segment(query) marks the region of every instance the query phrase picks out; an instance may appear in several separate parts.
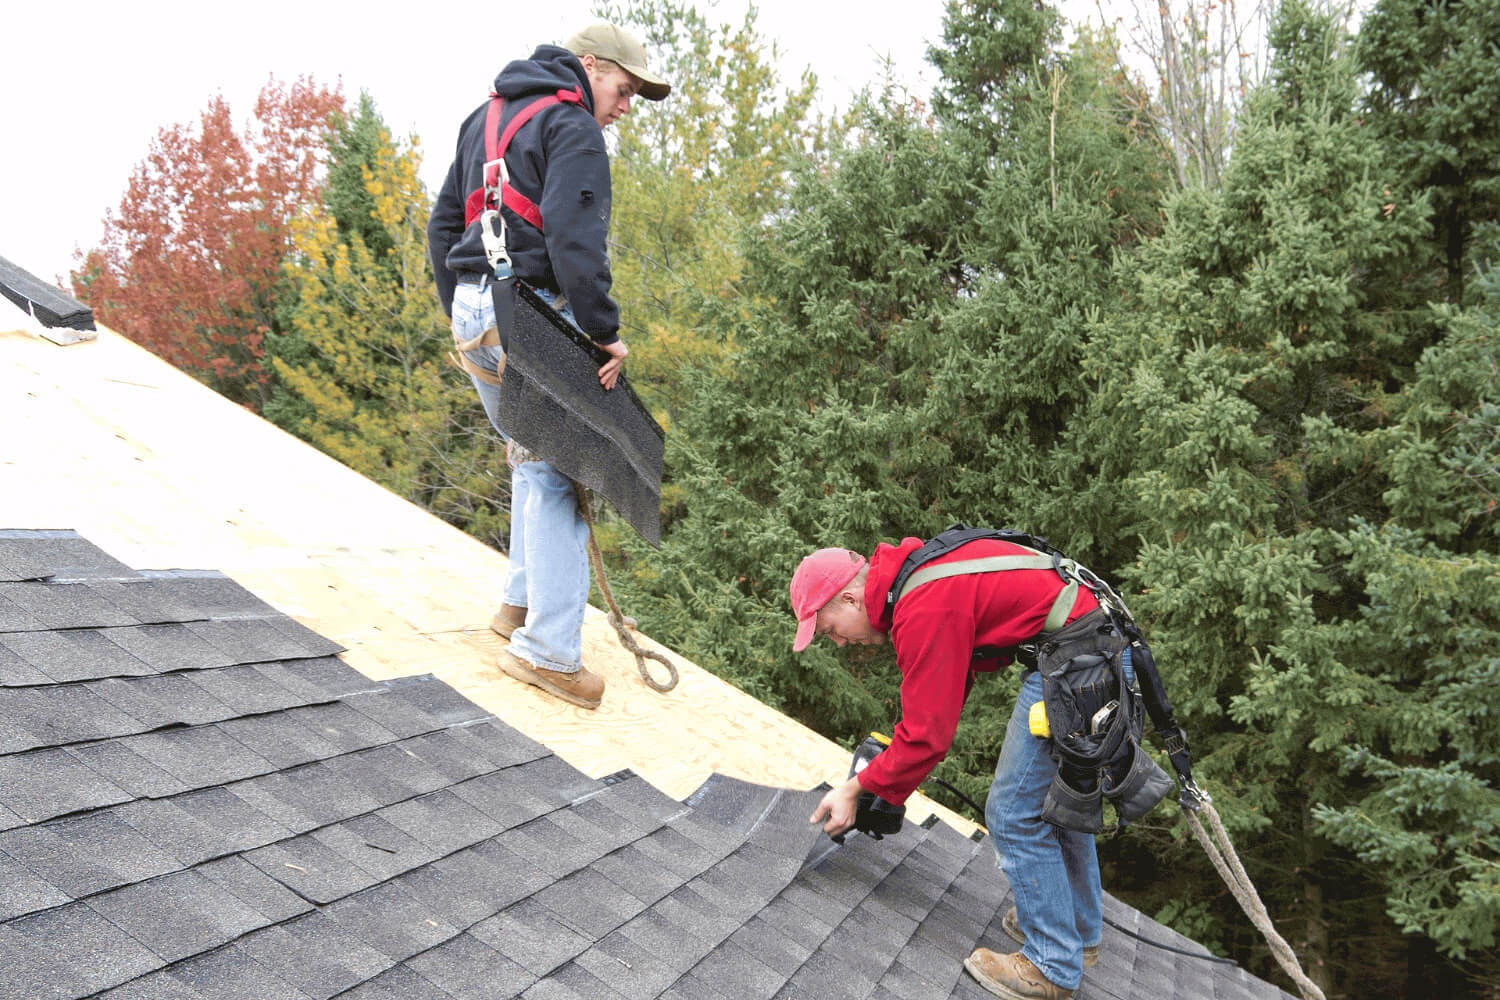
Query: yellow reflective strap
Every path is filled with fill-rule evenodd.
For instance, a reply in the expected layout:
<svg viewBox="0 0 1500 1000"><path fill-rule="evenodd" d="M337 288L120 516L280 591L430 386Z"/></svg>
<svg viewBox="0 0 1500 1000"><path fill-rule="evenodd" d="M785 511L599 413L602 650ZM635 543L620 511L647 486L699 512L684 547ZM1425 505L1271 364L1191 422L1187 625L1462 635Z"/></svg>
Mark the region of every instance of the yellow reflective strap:
<svg viewBox="0 0 1500 1000"><path fill-rule="evenodd" d="M1045 634L1056 631L1066 625L1068 617L1076 600L1079 584L1075 581L1069 583L1058 595L1043 625L1042 633Z"/></svg>

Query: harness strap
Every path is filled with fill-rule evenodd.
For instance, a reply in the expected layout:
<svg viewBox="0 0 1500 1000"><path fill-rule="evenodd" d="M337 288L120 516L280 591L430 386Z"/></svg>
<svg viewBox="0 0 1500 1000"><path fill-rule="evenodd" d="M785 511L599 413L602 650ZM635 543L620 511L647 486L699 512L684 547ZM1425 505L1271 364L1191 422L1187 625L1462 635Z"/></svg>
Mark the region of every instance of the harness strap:
<svg viewBox="0 0 1500 1000"><path fill-rule="evenodd" d="M455 336L454 340L456 349L463 352L467 352L483 347L502 347L497 327L491 326L478 336L464 340L460 340Z"/></svg>
<svg viewBox="0 0 1500 1000"><path fill-rule="evenodd" d="M581 88L564 89L536 99L517 112L500 133L499 124L503 111L504 99L493 93L486 113L485 135L486 141L486 159L483 182L483 207L493 209L502 203L539 230L544 229L541 211L534 202L509 184L501 175L501 167L508 148L517 131L539 112L550 106L561 103L581 104L583 100ZM466 223L471 223L479 216L476 212Z"/></svg>
<svg viewBox="0 0 1500 1000"><path fill-rule="evenodd" d="M502 353L499 358L496 372L490 372L472 361L466 353L450 353L449 357L465 372L485 383L497 387L502 384L502 378L506 364L506 355ZM491 327L479 338L474 338L477 342L499 344L499 338L495 328ZM460 352L464 349L460 347Z"/></svg>
<svg viewBox="0 0 1500 1000"><path fill-rule="evenodd" d="M959 575L1029 569L1052 570L1060 566L1071 574L1075 567L1071 560L1054 561L1053 557L1039 553L1034 555L1014 555L985 557L923 566L912 572L898 595L897 599L926 583ZM1075 577L1056 597L1042 628L1043 635L1063 628L1076 601L1079 585Z"/></svg>

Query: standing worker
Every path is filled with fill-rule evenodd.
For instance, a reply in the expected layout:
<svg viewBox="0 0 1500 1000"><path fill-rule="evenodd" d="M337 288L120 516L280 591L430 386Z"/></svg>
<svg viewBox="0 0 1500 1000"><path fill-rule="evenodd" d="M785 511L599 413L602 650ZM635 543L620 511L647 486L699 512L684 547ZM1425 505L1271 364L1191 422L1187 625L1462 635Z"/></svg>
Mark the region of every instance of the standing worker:
<svg viewBox="0 0 1500 1000"><path fill-rule="evenodd" d="M1131 643L1096 595L1094 584L1113 595L1094 575L1066 560L1000 537L1006 533L959 527L927 543L917 537L878 546L869 559L844 548L822 548L803 559L789 585L798 625L793 651L801 651L817 636L828 636L835 644L892 645L901 675L901 717L890 744L853 777L824 796L810 819L833 837L853 828L862 792L901 805L945 756L954 739L962 708L976 675L1018 660L1027 668L1005 736L984 816L1016 902L1001 924L1024 947L1012 955L977 948L964 966L988 991L1011 1000L1067 1000L1078 986L1085 966L1096 961L1103 928L1102 891L1089 807L1102 816L1098 781L1076 801L1060 781L1051 738L1032 734L1031 709L1043 700L1043 674L1055 686L1066 676L1061 664L1092 663L1094 689L1113 676L1115 705L1131 706ZM1169 723L1181 745L1167 740L1180 774L1189 766L1184 736L1177 730L1153 663L1141 671L1148 690L1145 703L1162 734ZM1169 782L1147 757L1112 789L1119 796L1128 785L1136 803L1111 798L1123 817L1132 804L1144 813L1165 793L1159 784L1144 789L1137 776L1152 768ZM1129 754L1129 743L1110 750Z"/></svg>
<svg viewBox="0 0 1500 1000"><path fill-rule="evenodd" d="M512 479L509 573L492 629L511 641L498 660L503 672L583 708L598 707L605 683L581 664L581 629L589 592L588 529L571 480L508 438L497 424L504 359L490 288L492 274L480 212L487 206L501 210L504 246L516 275L610 357L599 370L599 383L606 392L616 385L628 350L619 336L619 309L612 299L607 240L611 203L609 160L602 129L629 113L634 96L658 102L668 96L671 86L648 70L644 44L622 28L602 21L579 32L562 47L542 44L529 59L513 61L496 76L492 98L468 116L460 129L455 158L437 199L427 230L437 289L463 363L496 430L505 438ZM499 131L503 169L486 170ZM503 190L503 209L492 194Z"/></svg>

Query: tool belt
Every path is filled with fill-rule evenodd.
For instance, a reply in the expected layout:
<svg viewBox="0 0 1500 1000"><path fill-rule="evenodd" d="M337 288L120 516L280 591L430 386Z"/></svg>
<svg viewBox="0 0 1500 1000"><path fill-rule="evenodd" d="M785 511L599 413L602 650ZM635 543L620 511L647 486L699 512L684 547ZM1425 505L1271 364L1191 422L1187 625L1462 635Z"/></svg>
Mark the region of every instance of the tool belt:
<svg viewBox="0 0 1500 1000"><path fill-rule="evenodd" d="M1136 687L1125 680L1122 657L1130 641L1100 608L1046 637L1038 649L1037 668L1043 680L1043 700L1058 770L1043 804L1042 818L1060 827L1087 833L1103 832L1103 801L1108 798L1122 824L1143 816L1173 789L1173 782L1140 745L1145 712Z"/></svg>

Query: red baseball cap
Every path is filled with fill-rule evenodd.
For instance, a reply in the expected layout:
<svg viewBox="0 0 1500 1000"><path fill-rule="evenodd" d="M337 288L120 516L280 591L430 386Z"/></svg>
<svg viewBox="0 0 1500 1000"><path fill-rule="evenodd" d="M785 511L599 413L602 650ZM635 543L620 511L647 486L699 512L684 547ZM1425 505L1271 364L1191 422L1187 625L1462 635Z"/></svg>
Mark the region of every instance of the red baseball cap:
<svg viewBox="0 0 1500 1000"><path fill-rule="evenodd" d="M793 575L790 584L790 600L799 624L793 646L794 652L800 652L808 646L814 637L817 613L837 595L839 591L855 577L866 564L865 558L856 552L841 548L825 548L816 551L804 558Z"/></svg>

